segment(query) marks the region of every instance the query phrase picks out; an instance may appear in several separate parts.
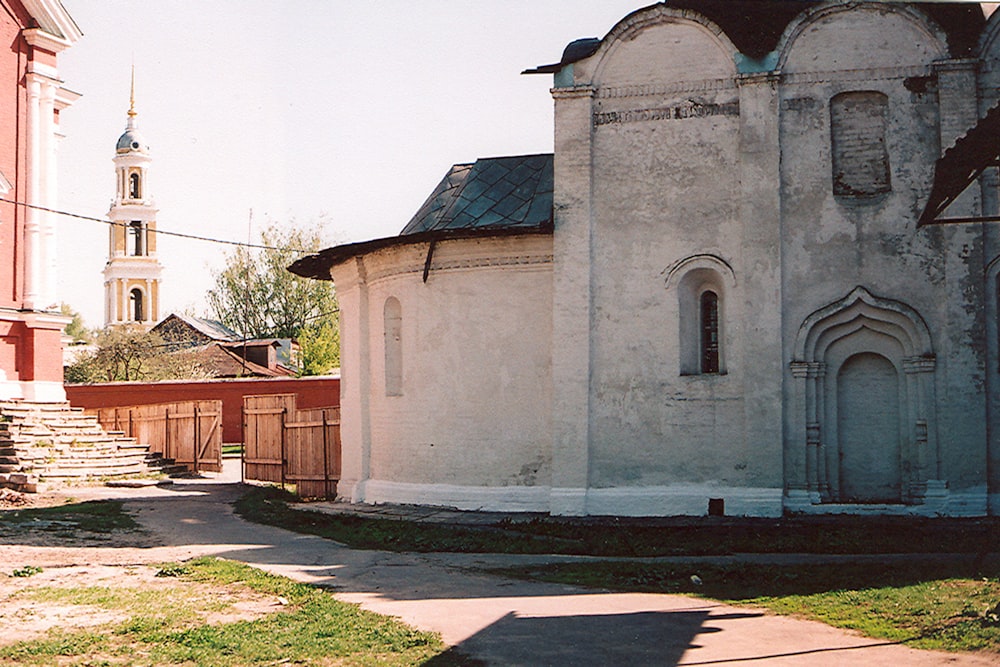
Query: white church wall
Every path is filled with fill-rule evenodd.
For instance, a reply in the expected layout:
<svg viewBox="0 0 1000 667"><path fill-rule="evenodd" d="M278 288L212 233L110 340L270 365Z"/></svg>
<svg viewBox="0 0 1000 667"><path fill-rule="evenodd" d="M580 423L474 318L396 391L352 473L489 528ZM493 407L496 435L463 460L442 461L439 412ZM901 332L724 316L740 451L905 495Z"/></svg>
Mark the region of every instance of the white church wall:
<svg viewBox="0 0 1000 667"><path fill-rule="evenodd" d="M710 493L759 485L770 490L766 510L745 508L750 513L769 513L780 507L781 449L776 408L748 415L745 398L748 381L775 405L780 387L778 340L774 335L762 363L772 371L764 377L744 357L745 303L762 301L763 312L774 312L774 289L751 281L748 293L740 280L745 258L768 273L776 271L772 239L746 244L741 223L740 98L731 44L713 28L687 14L656 7L617 26L603 48L590 60L575 64L576 84L592 86L592 145L585 147L593 169L576 169L561 180L558 168L561 152L578 148L561 143L560 115L573 103L557 90L557 195L589 187L592 196L571 202L585 212L577 216L572 207L557 205L556 248L569 246L567 236L589 245L589 262L557 263L557 277L580 284L589 273L590 313L590 368L589 473L588 512L631 513L661 514L667 506L683 513L704 513ZM691 369L690 351L682 344L699 333L684 321L689 302L711 285L720 294L722 373L704 373ZM679 504L665 499L692 496ZM700 482L704 488L690 496ZM567 144L582 137L567 137Z"/></svg>
<svg viewBox="0 0 1000 667"><path fill-rule="evenodd" d="M367 469L358 473L360 484L355 500L439 504L470 509L546 510L550 483L551 401L551 236L440 241L435 245L426 283L423 279L428 244L403 245L370 253L361 259L364 265L368 328L366 334L367 367L357 370L368 378L367 425L370 441ZM356 388L348 384L343 400L345 425L359 410L353 399ZM364 438L360 432L344 431L344 451L353 447ZM352 297L340 299L344 314L362 305ZM384 326L387 300L393 304L388 337ZM396 382L392 366L398 362L402 381Z"/></svg>
<svg viewBox="0 0 1000 667"><path fill-rule="evenodd" d="M903 417L899 430L905 452L914 448L927 450L927 478L946 482L958 493L984 479L985 451L982 341L982 245L977 226L916 229L916 222L931 186L940 147L954 141L947 128L972 126L967 107L975 103L973 82L955 79L970 70L965 63L934 63L947 56L944 39L924 17L912 10L873 6L824 7L809 13L788 30L781 58L781 148L783 336L788 362L800 327L810 314L844 297L861 285L877 297L909 305L929 327L936 364L932 369L937 402ZM786 457L796 463L789 472L791 491L804 480L807 417L794 408L793 390L796 381L788 370L786 400ZM830 457L838 446L836 424L821 415L814 429ZM888 162L886 184L870 168L882 150ZM899 376L903 388L928 369L910 369ZM818 371L826 374L825 387L833 386L838 369L831 366ZM953 207L972 213L976 203L969 200ZM867 182L875 184L871 192L850 193ZM830 479L836 487L836 457L831 458ZM903 466L917 465L904 454ZM847 113L838 107L847 95Z"/></svg>

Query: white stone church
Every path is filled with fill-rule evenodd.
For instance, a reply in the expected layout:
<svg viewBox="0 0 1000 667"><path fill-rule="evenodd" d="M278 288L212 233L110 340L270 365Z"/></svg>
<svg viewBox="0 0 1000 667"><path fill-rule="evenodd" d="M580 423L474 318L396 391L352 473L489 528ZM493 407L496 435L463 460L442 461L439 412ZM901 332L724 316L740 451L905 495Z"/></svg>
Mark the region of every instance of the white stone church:
<svg viewBox="0 0 1000 667"><path fill-rule="evenodd" d="M526 72L553 75L555 154L491 158L454 166L399 236L331 248L297 262L295 273L334 281L342 310L343 469L338 494L355 502L389 502L576 515L700 515L712 507L731 515L776 516L785 513L862 513L966 516L1000 514L1000 289L1000 235L997 165L1000 132L1000 11L987 20L979 4L708 0L670 0L628 14L603 37L569 44L560 62Z"/></svg>

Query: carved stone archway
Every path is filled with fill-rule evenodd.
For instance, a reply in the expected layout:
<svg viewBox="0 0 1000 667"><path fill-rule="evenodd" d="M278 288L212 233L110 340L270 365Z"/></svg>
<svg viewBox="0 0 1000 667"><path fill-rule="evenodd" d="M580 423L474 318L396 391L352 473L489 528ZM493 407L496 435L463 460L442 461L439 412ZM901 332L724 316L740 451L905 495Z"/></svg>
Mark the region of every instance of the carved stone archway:
<svg viewBox="0 0 1000 667"><path fill-rule="evenodd" d="M797 335L794 357L790 365L794 386L786 475L786 501L792 509L823 503L849 503L858 501L844 493L840 478L841 442L837 432L838 422L844 416L836 402L844 398L837 385L841 370L848 361L864 355L891 363L899 377L898 396L891 396L899 422L899 443L890 450L899 452L899 503L922 504L928 496L941 495L945 484L939 480L939 460L935 427L934 353L928 328L918 313L904 303L877 297L860 285L842 299L811 314L802 324Z"/></svg>

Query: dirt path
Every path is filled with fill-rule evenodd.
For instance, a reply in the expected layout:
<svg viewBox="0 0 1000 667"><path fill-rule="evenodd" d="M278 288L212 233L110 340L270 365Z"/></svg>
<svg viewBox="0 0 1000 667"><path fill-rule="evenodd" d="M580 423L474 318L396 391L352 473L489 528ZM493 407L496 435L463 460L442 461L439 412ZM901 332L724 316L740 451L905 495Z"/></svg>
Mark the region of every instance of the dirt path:
<svg viewBox="0 0 1000 667"><path fill-rule="evenodd" d="M551 584L507 580L478 573L472 567L539 559L484 555L404 554L349 549L327 540L245 522L233 515L230 503L240 491L224 477L216 480L189 480L164 488L117 490L77 490L73 495L79 499L114 496L126 499L128 507L148 532L142 539L91 547L0 545L0 564L27 563L43 566L121 566L177 560L208 554L239 560L294 579L330 587L341 599L359 603L371 610L396 616L416 627L437 632L463 652L495 665L757 665L954 665L987 666L996 662L985 657L927 652L862 637L819 624L673 595L600 593Z"/></svg>

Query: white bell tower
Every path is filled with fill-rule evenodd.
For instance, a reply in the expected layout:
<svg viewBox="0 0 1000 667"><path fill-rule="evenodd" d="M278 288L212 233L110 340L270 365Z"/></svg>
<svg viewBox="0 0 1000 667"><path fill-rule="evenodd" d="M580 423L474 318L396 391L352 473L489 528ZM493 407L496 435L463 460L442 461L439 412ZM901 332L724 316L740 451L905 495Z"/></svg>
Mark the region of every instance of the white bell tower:
<svg viewBox="0 0 1000 667"><path fill-rule="evenodd" d="M134 68L133 68L129 110L126 130L117 141L115 154L116 194L108 214L112 223L109 234L109 258L104 270L105 298L105 327L133 323L149 328L159 320L159 289L162 267L156 258L156 206L150 194L149 168L152 161L147 143L137 129L135 103Z"/></svg>

